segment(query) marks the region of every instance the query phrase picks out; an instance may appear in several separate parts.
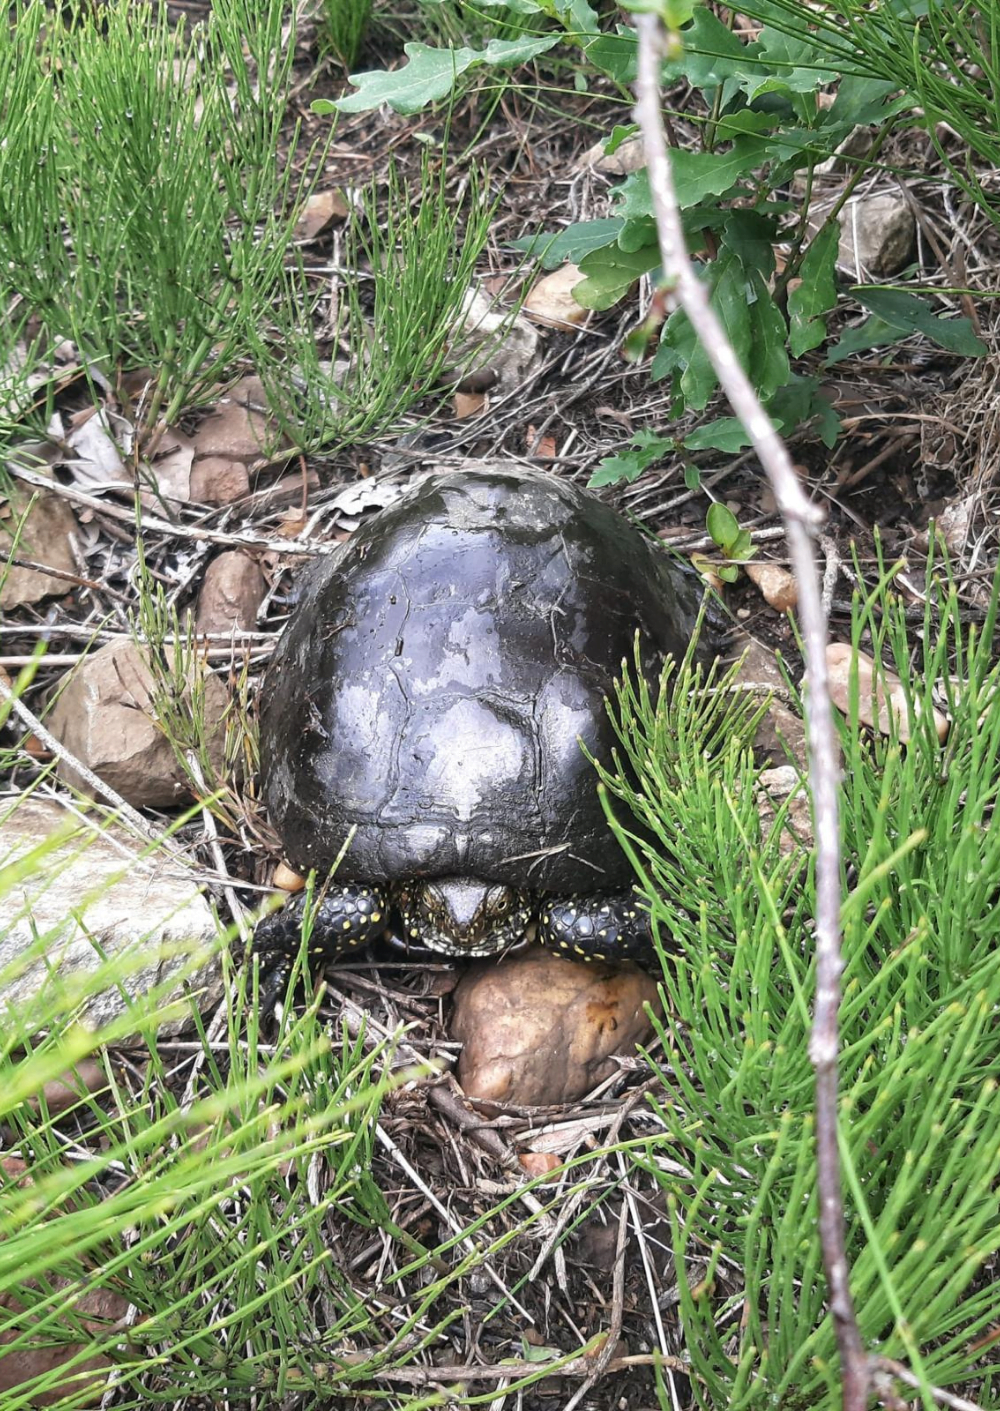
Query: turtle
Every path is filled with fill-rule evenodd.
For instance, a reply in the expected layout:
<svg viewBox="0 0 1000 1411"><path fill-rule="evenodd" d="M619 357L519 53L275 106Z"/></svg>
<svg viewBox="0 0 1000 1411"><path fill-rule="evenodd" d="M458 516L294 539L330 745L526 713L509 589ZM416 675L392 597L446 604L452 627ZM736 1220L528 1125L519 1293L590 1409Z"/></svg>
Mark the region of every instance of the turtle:
<svg viewBox="0 0 1000 1411"><path fill-rule="evenodd" d="M593 761L611 762L616 736L605 705L625 659L640 658L643 674L655 684L666 656L682 657L692 639L702 597L699 577L599 498L553 473L503 462L429 474L304 572L300 596L264 676L258 700L263 799L288 861L300 872L334 873L313 912L310 951L330 961L369 942L393 922L406 943L454 956L485 956L503 951L531 935L571 958L648 961L653 951L648 915L637 901L631 865L608 828ZM301 897L258 924L254 946L271 968L287 968L301 943Z"/></svg>

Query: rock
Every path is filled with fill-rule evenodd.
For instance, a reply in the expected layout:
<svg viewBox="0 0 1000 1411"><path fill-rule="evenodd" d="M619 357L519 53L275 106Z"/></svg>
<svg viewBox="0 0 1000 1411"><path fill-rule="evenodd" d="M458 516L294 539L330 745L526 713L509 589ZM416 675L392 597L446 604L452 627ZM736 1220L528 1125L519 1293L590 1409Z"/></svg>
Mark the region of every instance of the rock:
<svg viewBox="0 0 1000 1411"><path fill-rule="evenodd" d="M470 287L465 296L462 320L454 338L454 365L462 370L463 383L476 371L488 369L496 374L496 390L501 393L510 393L524 382L537 358L539 349L539 334L529 321L520 314L511 319L510 313L494 306L482 289Z"/></svg>
<svg viewBox="0 0 1000 1411"><path fill-rule="evenodd" d="M796 768L790 764L761 771L759 778L758 806L766 838L775 822L778 806L788 801L785 823L779 842L780 851L784 857L811 847L814 843L810 799Z"/></svg>
<svg viewBox="0 0 1000 1411"><path fill-rule="evenodd" d="M0 819L0 857L6 867L43 845L49 849L4 896L4 926L0 933L0 971L7 981L0 991L0 1011L15 1007L21 1016L37 994L51 984L67 987L67 1002L75 1007L83 990L79 1021L95 1029L126 1012L126 1004L117 983L97 992L87 980L108 959L134 952L136 964L121 981L129 994L140 995L171 980L200 950L217 946L218 925L192 874L181 873L179 860L158 855L140 858L141 846L125 831L106 826L100 813L81 820L51 800L28 797ZM195 992L204 990L206 1006L222 992L218 956L208 956L189 981ZM37 936L46 936L45 954L39 955ZM177 1032L183 1021L166 1025L163 1032ZM67 826L74 830L69 838L54 839ZM18 962L22 968L14 979L8 969Z"/></svg>
<svg viewBox="0 0 1000 1411"><path fill-rule="evenodd" d="M74 1342L45 1345L51 1341L47 1332L40 1335L37 1346L24 1346L8 1354L1 1350L20 1336L30 1315L8 1331L0 1333L0 1398L20 1391L25 1385L71 1362L86 1347L86 1343ZM96 1355L68 1367L66 1376L44 1391L32 1390L29 1404L33 1407L48 1407L71 1395L73 1406L86 1406L98 1401L106 1388L106 1374L112 1364L108 1357ZM125 1318L130 1302L122 1295L107 1289L92 1289L77 1297L67 1293L67 1305L72 1306L74 1317L72 1326L100 1335L108 1326ZM7 1185L28 1186L32 1184L26 1163L16 1158L0 1158L0 1191ZM24 1307L8 1291L0 1291L0 1311L21 1313ZM53 1290L71 1289L71 1281L64 1277L56 1276L49 1281ZM37 1281L32 1280L29 1287L39 1288Z"/></svg>
<svg viewBox="0 0 1000 1411"><path fill-rule="evenodd" d="M0 1398L15 1394L22 1386L66 1365L66 1375L43 1391L33 1391L28 1405L41 1408L54 1405L71 1396L64 1404L81 1407L99 1403L107 1387L108 1374L113 1364L107 1356L97 1355L78 1360L78 1355L88 1345L80 1342L62 1342L48 1346L49 1335L41 1334L37 1346L24 1346L10 1353L2 1352L3 1346L21 1335L24 1324L19 1318L20 1325L0 1335ZM123 1320L129 1308L129 1299L109 1289L92 1289L77 1297L67 1292L67 1308L72 1307L73 1319L65 1318L66 1325L99 1335L107 1333L109 1326ZM0 1311L21 1312L21 1306L10 1294L0 1292ZM70 1290L71 1280L57 1276L46 1283L54 1290Z"/></svg>
<svg viewBox="0 0 1000 1411"><path fill-rule="evenodd" d="M250 483L247 465L242 461L226 456L212 455L202 457L193 463L190 480L190 499L196 503L212 506L220 506L238 502L250 494Z"/></svg>
<svg viewBox="0 0 1000 1411"><path fill-rule="evenodd" d="M909 263L915 246L916 224L911 208L902 197L890 193L856 198L849 201L840 216L841 234L838 257L840 264L855 275L864 272L879 278L897 273Z"/></svg>
<svg viewBox="0 0 1000 1411"><path fill-rule="evenodd" d="M652 977L631 964L573 963L537 945L498 962L491 959L474 963L456 987L450 1034L464 1045L458 1066L458 1079L468 1097L524 1105L546 1105L575 1101L617 1070L613 1055L634 1055L635 1045L648 1039L653 1031L643 1004L658 1004L657 987Z"/></svg>
<svg viewBox="0 0 1000 1411"><path fill-rule="evenodd" d="M795 608L798 599L797 584L795 577L791 572L774 563L751 563L746 564L745 568L748 578L758 587L768 604L780 612L787 612Z"/></svg>
<svg viewBox="0 0 1000 1411"><path fill-rule="evenodd" d="M350 213L350 208L342 190L338 187L313 192L305 202L294 229L293 238L303 242L312 241L327 230L335 221L346 219Z"/></svg>
<svg viewBox="0 0 1000 1411"><path fill-rule="evenodd" d="M145 486L140 495L141 504L157 513L170 512L191 500L192 465L194 454L194 442L176 428L171 428L162 438L151 463L143 466L142 479Z"/></svg>
<svg viewBox="0 0 1000 1411"><path fill-rule="evenodd" d="M299 873L295 871L283 862L279 862L272 877L272 884L274 888L294 893L303 890L305 886L305 878Z"/></svg>
<svg viewBox="0 0 1000 1411"><path fill-rule="evenodd" d="M846 715L850 712L850 683L853 663L856 657L858 684L858 716L861 722L886 734L890 734L894 724L901 742L909 741L912 734L905 693L900 678L888 670L880 671L875 680L875 664L872 658L844 643L831 643L826 650L830 694L834 704ZM939 741L944 742L950 726L947 717L933 709L933 723ZM919 718L921 703L916 698L913 703L915 713Z"/></svg>
<svg viewBox="0 0 1000 1411"><path fill-rule="evenodd" d="M579 170L591 169L606 175L625 176L644 167L647 163L642 138L637 136L623 141L612 154L606 153L604 141L597 142L580 157L576 165Z"/></svg>
<svg viewBox="0 0 1000 1411"><path fill-rule="evenodd" d="M8 498L10 514L4 519L0 539L0 564L6 560L11 550L10 538L22 516L27 512L17 549L17 556L75 576L79 571L73 554L71 539L79 533L77 522L67 502L58 494L46 490L27 492L15 485ZM71 582L34 569L10 568L0 588L0 609L7 611L37 603L48 597L66 595L74 588Z"/></svg>
<svg viewBox="0 0 1000 1411"><path fill-rule="evenodd" d="M808 765L804 723L800 715L786 703L789 689L774 652L758 640L752 638L747 644L737 680L742 689L751 690L762 699L774 692L767 712L758 727L754 740L755 755L763 763L770 762L775 765L785 765L790 754L804 771ZM742 650L742 642L735 644Z"/></svg>
<svg viewBox="0 0 1000 1411"><path fill-rule="evenodd" d="M243 551L228 551L219 554L207 567L197 601L196 630L199 634L229 634L232 630L251 631L256 627L257 615L265 594L266 584L258 563Z"/></svg>
<svg viewBox="0 0 1000 1411"><path fill-rule="evenodd" d="M584 308L573 298L572 289L586 277L575 264L566 263L537 281L525 299L522 312L535 322L554 327L563 328L577 326L590 318L590 311Z"/></svg>
<svg viewBox="0 0 1000 1411"><path fill-rule="evenodd" d="M268 420L266 392L259 378L247 377L234 385L206 416L199 426L194 437L196 459L213 456L249 462L261 458L267 445L274 439L275 430Z"/></svg>
<svg viewBox="0 0 1000 1411"><path fill-rule="evenodd" d="M153 677L142 650L130 639L122 638L87 656L81 665L60 679L61 693L47 721L50 730L69 751L135 807L170 807L190 800L189 783L165 735L155 720L151 696ZM221 723L230 698L219 678L205 674L204 705L212 761L220 775L224 768L224 731ZM58 774L86 794L92 792L73 768L60 761Z"/></svg>

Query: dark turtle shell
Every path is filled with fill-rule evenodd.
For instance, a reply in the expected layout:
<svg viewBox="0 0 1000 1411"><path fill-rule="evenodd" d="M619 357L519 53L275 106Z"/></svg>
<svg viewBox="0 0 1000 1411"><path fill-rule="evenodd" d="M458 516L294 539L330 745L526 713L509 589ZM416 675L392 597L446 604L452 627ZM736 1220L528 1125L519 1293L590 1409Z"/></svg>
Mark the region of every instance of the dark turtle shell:
<svg viewBox="0 0 1000 1411"><path fill-rule="evenodd" d="M609 506L552 474L495 463L476 470L433 475L363 525L336 553L313 564L303 577L301 598L265 676L261 697L261 758L266 804L290 862L301 869L328 870L355 829L336 878L386 884L421 877L467 877L554 892L619 888L633 881L630 865L610 836L596 790L596 775L579 742L598 758L608 760L615 740L604 703L639 630L650 676L668 652L680 657L688 645L701 597L696 580Z"/></svg>

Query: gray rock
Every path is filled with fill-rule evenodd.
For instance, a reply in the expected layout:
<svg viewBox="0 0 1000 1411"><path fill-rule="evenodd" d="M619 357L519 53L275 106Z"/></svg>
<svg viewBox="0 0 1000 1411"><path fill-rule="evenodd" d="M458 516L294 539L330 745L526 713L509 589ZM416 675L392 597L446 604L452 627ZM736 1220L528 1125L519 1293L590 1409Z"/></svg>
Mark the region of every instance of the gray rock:
<svg viewBox="0 0 1000 1411"><path fill-rule="evenodd" d="M221 988L217 923L193 876L176 857L160 854L141 858L142 846L128 833L104 823L100 811L82 820L47 798L0 799L0 874L13 864L17 879L4 896L0 935L0 1012L14 1008L22 1018L47 983L61 987L66 1008L80 1006L80 1022L94 1029L123 1014L127 1007L118 983L96 991L93 978L106 957L128 967L120 986L135 997L178 977L170 997L182 995L181 973L197 962L187 981L203 1009L218 998ZM38 848L47 848L18 875L17 864ZM175 1032L184 1022L179 1019L165 1026L163 1032ZM40 955L38 937L46 938ZM69 827L71 836L57 837Z"/></svg>
<svg viewBox="0 0 1000 1411"><path fill-rule="evenodd" d="M877 278L885 277L897 273L909 263L914 250L916 235L916 223L911 209L902 197L889 193L855 198L848 202L840 217L841 235L838 255L839 263L857 277L867 273Z"/></svg>

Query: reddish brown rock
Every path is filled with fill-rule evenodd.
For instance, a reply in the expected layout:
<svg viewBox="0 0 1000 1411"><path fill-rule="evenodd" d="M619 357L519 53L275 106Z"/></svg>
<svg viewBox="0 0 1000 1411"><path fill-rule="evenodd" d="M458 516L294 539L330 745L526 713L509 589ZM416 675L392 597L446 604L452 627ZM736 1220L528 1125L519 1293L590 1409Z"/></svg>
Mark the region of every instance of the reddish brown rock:
<svg viewBox="0 0 1000 1411"><path fill-rule="evenodd" d="M190 480L190 499L197 503L213 506L220 506L237 502L248 496L250 491L249 474L245 462L230 457L213 455L203 457L193 463Z"/></svg>
<svg viewBox="0 0 1000 1411"><path fill-rule="evenodd" d="M72 549L71 537L79 531L76 520L67 502L56 493L45 490L27 493L18 487L12 491L0 538L0 564L6 560L12 549L11 538L21 517L26 513L15 557L75 575L78 571ZM7 611L71 592L74 584L66 579L34 569L15 567L8 571L0 588L0 608Z"/></svg>
<svg viewBox="0 0 1000 1411"><path fill-rule="evenodd" d="M190 797L189 783L164 732L156 721L152 697L154 681L145 656L131 639L122 638L89 655L80 666L62 678L60 695L47 723L53 734L79 760L135 807L165 807L188 801ZM224 767L223 716L228 704L228 693L219 679L209 674L205 677L204 706L213 762L220 775ZM86 794L92 792L75 770L60 761L58 773Z"/></svg>
<svg viewBox="0 0 1000 1411"><path fill-rule="evenodd" d="M797 583L794 574L777 564L762 562L760 563L748 563L745 570L749 579L756 585L767 602L779 612L787 612L797 607L798 597Z"/></svg>
<svg viewBox="0 0 1000 1411"><path fill-rule="evenodd" d="M538 946L499 961L485 960L472 965L455 990L451 1035L464 1044L458 1067L458 1078L467 1096L522 1105L549 1105L576 1100L617 1070L614 1055L634 1055L636 1043L646 1042L654 1030L643 1006L659 1002L653 978L632 964L574 963Z"/></svg>
<svg viewBox="0 0 1000 1411"><path fill-rule="evenodd" d="M258 563L243 551L228 551L219 554L207 568L197 602L196 631L200 634L229 633L233 630L250 632L256 625L257 613L265 594L266 584Z"/></svg>

